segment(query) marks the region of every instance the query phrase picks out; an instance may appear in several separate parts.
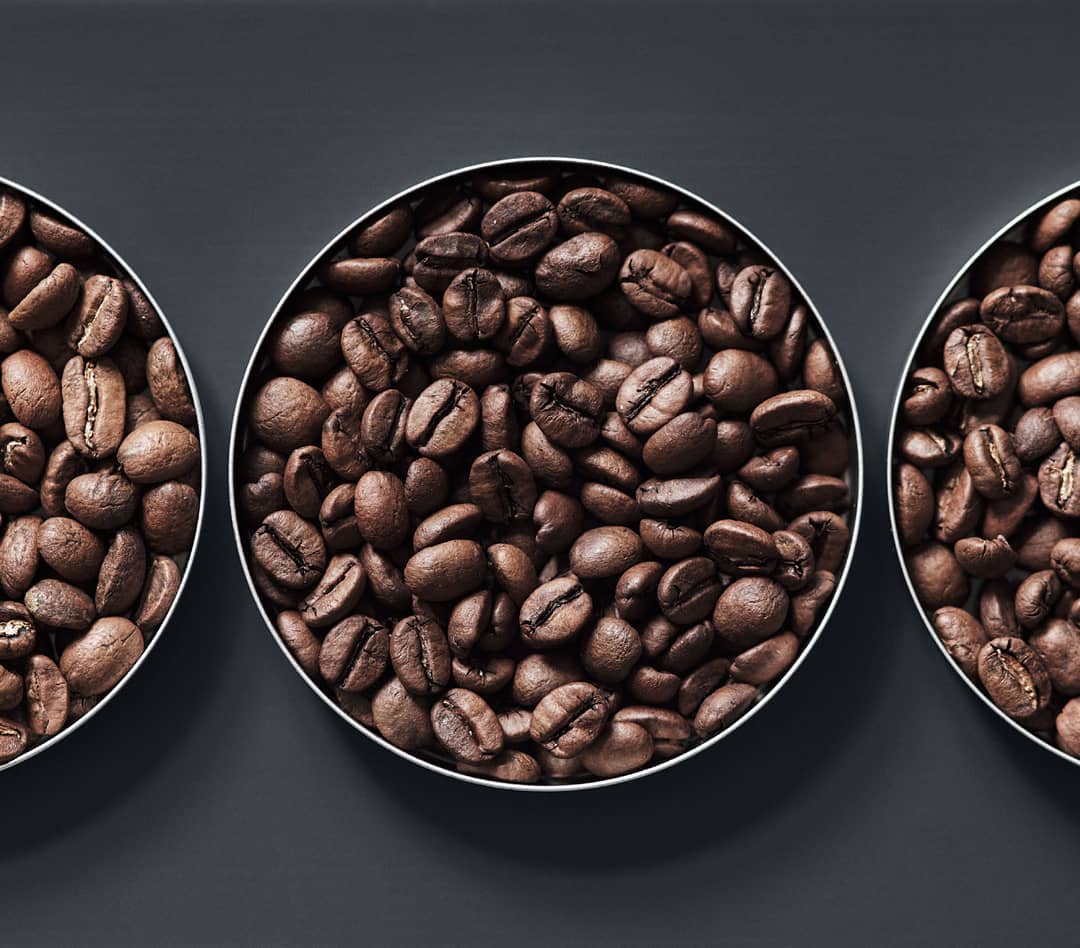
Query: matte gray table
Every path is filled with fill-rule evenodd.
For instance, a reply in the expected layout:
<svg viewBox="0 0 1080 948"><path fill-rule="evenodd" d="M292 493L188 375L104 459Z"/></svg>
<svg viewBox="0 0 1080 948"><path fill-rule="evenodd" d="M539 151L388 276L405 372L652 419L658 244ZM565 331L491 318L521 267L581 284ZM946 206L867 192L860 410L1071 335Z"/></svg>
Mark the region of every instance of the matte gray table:
<svg viewBox="0 0 1080 948"><path fill-rule="evenodd" d="M163 304L191 356L206 411L213 490L194 580L164 641L123 695L81 734L0 779L0 941L10 944L242 944L597 941L760 944L1027 943L1031 933L1075 942L1080 772L1009 732L956 681L917 620L893 557L883 493L884 438L897 374L916 330L945 282L984 238L1021 208L1080 175L1080 125L1076 121L1076 4L962 3L749 2L713 9L702 3L381 2L360 10L337 5L0 3L0 170L80 214L129 260ZM657 777L608 792L539 797L483 791L419 771L366 742L319 705L283 659L248 599L228 527L224 489L227 425L247 355L279 294L326 239L369 206L421 178L477 160L533 153L584 155L641 167L694 189L752 227L797 274L826 316L854 376L868 449L866 518L856 566L832 625L793 683L755 721L709 753Z"/></svg>

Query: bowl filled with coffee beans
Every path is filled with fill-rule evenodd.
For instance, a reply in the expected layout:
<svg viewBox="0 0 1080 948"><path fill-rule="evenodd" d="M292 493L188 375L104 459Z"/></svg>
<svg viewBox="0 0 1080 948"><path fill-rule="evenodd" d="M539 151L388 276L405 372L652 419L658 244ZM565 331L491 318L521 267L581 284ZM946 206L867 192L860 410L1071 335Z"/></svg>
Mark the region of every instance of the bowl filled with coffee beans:
<svg viewBox="0 0 1080 948"><path fill-rule="evenodd" d="M708 747L750 718L791 675L819 634L844 578L859 515L860 441L847 379L824 325L790 273L739 224L687 191L629 169L574 159L527 159L472 166L415 186L371 211L334 238L288 289L255 348L237 405L231 449L232 503L240 555L263 616L295 668L325 702L377 743L423 766L488 786L556 789L599 787L660 769Z"/></svg>
<svg viewBox="0 0 1080 948"><path fill-rule="evenodd" d="M910 589L933 637L961 677L985 703L1020 732L1070 761L1080 757L1080 292L1080 258L1073 258L1080 236L1080 187L1074 185L1044 200L1009 223L970 260L940 297L912 353L898 393L891 437L890 496L895 539Z"/></svg>
<svg viewBox="0 0 1080 948"><path fill-rule="evenodd" d="M202 504L201 462L203 430L199 405L182 352L162 314L137 276L102 239L59 207L12 182L0 178L0 579L0 771L37 755L94 716L136 671L166 626L184 582L188 560L197 542Z"/></svg>

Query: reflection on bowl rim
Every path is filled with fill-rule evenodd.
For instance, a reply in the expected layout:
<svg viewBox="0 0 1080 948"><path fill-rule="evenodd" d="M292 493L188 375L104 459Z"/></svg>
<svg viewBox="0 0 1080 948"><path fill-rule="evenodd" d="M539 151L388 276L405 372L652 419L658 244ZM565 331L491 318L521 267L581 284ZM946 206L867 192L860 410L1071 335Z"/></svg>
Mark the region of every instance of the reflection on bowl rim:
<svg viewBox="0 0 1080 948"><path fill-rule="evenodd" d="M181 343L163 311L137 273L116 250L95 231L68 210L24 185L0 176L0 190L7 189L30 201L47 209L79 228L94 240L100 250L145 296L160 318L168 336L172 341L185 372L195 411L200 445L200 467L199 506L195 532L190 550L176 559L181 570L181 579L174 599L161 623L145 643L143 653L118 683L97 701L88 712L53 736L42 741L6 763L0 764L0 772L13 768L56 746L59 742L73 734L94 717L120 692L137 672L164 634L186 587L201 536L206 502L207 472L207 441L202 408L194 377Z"/></svg>
<svg viewBox="0 0 1080 948"><path fill-rule="evenodd" d="M843 360L826 324L808 294L780 258L739 221L687 189L637 169L596 160L555 156L536 156L487 161L459 168L416 183L373 207L350 222L304 266L282 296L266 322L253 349L237 397L230 436L228 470L230 511L238 553L249 589L272 636L299 676L320 699L348 724L394 755L428 770L472 784L503 790L554 792L600 789L653 775L692 758L736 731L766 706L796 672L822 634L839 599L849 572L861 522L863 482L863 448L855 399ZM770 256L791 282L811 312L814 328L830 346L845 384L854 450L848 477L852 484L851 540L845 561L838 574L834 593L791 667L732 725L673 758L624 775L565 783L518 784L459 772L453 768L396 747L372 729L353 719L305 673L281 639L253 581L245 549L244 533L237 508L235 470L249 386L264 353L267 337L295 291L311 279L318 264L340 245L354 229L400 201L415 199L421 192L450 179L483 172L549 163L565 169L621 174L667 188L734 226L744 237Z"/></svg>
<svg viewBox="0 0 1080 948"><path fill-rule="evenodd" d="M1080 759L1069 754L1023 726L999 708L977 682L966 675L945 647L935 629L927 610L920 601L911 578L898 528L895 499L895 467L894 446L906 382L910 374L917 366L918 351L943 306L963 297L955 295L960 288L968 289L966 282L974 265L997 242L1011 236L1037 214L1069 194L1080 190L1080 181L1076 181L1033 203L994 233L958 270L937 299L920 328L904 365L896 392L886 446L886 466L888 505L893 543L908 591L931 638L956 673L976 696L992 711L1015 730L1041 748L1074 765L1080 765Z"/></svg>

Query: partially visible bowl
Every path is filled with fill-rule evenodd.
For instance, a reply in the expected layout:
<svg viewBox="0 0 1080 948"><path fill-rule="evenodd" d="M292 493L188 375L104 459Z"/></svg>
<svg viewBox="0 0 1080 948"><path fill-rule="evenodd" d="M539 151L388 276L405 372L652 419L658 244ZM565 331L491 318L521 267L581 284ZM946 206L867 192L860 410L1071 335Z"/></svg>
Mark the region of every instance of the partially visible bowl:
<svg viewBox="0 0 1080 948"><path fill-rule="evenodd" d="M0 539L0 573L9 562L34 567L32 579L65 580L67 589L57 595L60 586L31 587L36 641L27 655L23 645L8 645L8 657L0 659L0 673L9 703L15 691L26 692L23 701L0 712L0 770L9 769L43 753L96 717L137 672L166 629L183 590L200 535L205 496L205 429L191 371L176 335L140 278L100 236L64 209L19 184L0 177L0 274L5 279L0 304L3 358L32 339L68 389L88 398L79 448L66 439L72 425L63 414L40 432L49 462L38 476L23 474L34 487L35 502L18 500L14 528L11 514L3 515L11 549ZM153 431L181 438L189 462L170 461L176 479L147 480L157 475L142 470L138 487L115 465L118 442L141 422L162 417L161 408L183 421L184 435L160 425ZM68 502L67 485L75 473L107 471L110 476L92 480ZM0 599L20 599L28 578L3 575ZM27 628L19 608L0 603L4 629ZM77 386L79 372L61 373L78 355L67 338L75 329L84 387ZM18 299L23 307L18 332L3 307ZM45 547L30 515L39 514L51 522ZM102 513L121 494L93 492L102 487L123 492L123 512ZM151 394L144 375L154 341L152 374L157 390ZM78 603L80 616L64 618L59 603ZM37 490L40 478L51 487L43 510ZM5 383L4 422L15 421ZM103 649L117 656L102 664L90 654ZM39 266L50 271L48 280L27 279ZM55 548L52 564L38 558L39 550ZM123 408L123 427L116 425L121 411L106 408L106 388L110 403ZM78 552L89 553L91 566L75 565ZM44 285L53 278L65 287L59 293ZM50 325L56 328L26 328L22 320ZM64 552L63 537L76 540L70 554ZM97 275L93 290L84 290L87 277ZM144 535L140 520L145 513L151 530ZM68 627L45 626L42 615ZM24 303L38 292L44 302ZM109 579L98 582L103 562ZM133 617L144 624L135 635ZM6 454L4 478L11 473ZM63 396L65 406L77 395Z"/></svg>
<svg viewBox="0 0 1080 948"><path fill-rule="evenodd" d="M1015 457L1017 485L1025 479L1036 488L1019 509L1024 488L1018 486L1002 501L992 501L968 487L962 449L956 462L919 464L914 440L904 449L905 432L913 428L911 409L904 410L913 371L943 366L941 349L949 333L964 324L978 325L981 339L992 334L1011 365L1008 381L998 397L964 399L968 381L949 382L945 389L953 404L940 422L927 422L927 431L956 430L961 440L988 423L1002 430L1012 451L1019 418L1029 409L1053 403L1025 394L1022 373L1047 356L1080 348L1080 293L1076 293L1072 249L1080 235L1074 223L1080 211L1080 183L1073 183L1029 206L989 238L960 269L934 304L916 338L898 385L888 443L887 471L891 522L896 551L910 593L929 634L958 676L986 707L1015 731L1055 755L1074 764L1080 762L1080 701L1074 684L1047 670L1045 627L1052 620L1050 661L1080 661L1080 608L1066 618L1077 590L1060 581L1049 583L1054 601L1046 604L1047 615L1018 620L1015 607L1018 585L1027 577L1049 568L1053 539L1080 536L1080 520L1046 508L1036 482L1041 467L1061 439L1060 431L1048 452L1027 444ZM1057 328L1045 339L1024 343L1005 324L1021 315L1018 307L1007 317L1008 298L1045 299ZM957 542L988 540L1001 529L1008 551L996 539L1003 565L975 565L969 544L961 560L956 556ZM1018 684L1032 687L1033 711L1010 705L996 680L1004 662L1019 675ZM970 496L971 523L955 516L941 517L945 484L953 484L948 497ZM984 511L1016 500L1020 515L1013 524L999 515L991 524ZM910 512L918 507L934 516L919 537ZM1022 662L1014 663L1001 639L1012 637ZM935 577L952 577L948 589L933 589ZM1056 731L1061 721L1075 733L1060 741ZM929 501L919 504L914 498L927 492L920 475L931 488ZM987 692L987 681L999 692L1000 707ZM1032 543L1040 523L1046 530ZM1024 286L1019 295L1006 288ZM898 498L901 490L908 499L903 505ZM1080 393L1080 372L1073 387ZM1072 704L1064 720L1059 712Z"/></svg>

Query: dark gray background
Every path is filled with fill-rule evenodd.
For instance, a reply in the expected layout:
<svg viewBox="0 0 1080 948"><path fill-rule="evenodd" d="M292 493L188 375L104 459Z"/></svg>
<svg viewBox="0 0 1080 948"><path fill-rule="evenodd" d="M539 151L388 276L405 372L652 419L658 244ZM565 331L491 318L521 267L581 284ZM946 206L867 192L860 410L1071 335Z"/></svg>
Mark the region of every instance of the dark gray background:
<svg viewBox="0 0 1080 948"><path fill-rule="evenodd" d="M903 587L888 534L883 482L884 443L894 386L913 336L944 283L991 232L1032 201L1080 176L1075 53L1080 14L1074 3L754 3L389 2L363 6L57 5L0 3L0 172L39 190L98 228L149 284L180 334L196 374L208 423L211 489L200 558L173 625L138 677L96 721L53 751L0 777L0 941L101 943L594 942L778 944L1025 943L1033 931L1057 943L1075 940L1080 772L1012 734L964 689L928 639ZM691 188L744 221L794 270L827 319L855 380L868 452L866 514L856 565L831 626L796 678L763 714L711 752L659 776L611 791L542 797L478 790L416 769L363 740L312 697L266 632L241 577L228 524L224 489L227 430L242 370L265 319L299 268L351 218L416 180L474 161L526 154L574 154L638 166Z"/></svg>

